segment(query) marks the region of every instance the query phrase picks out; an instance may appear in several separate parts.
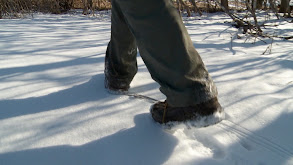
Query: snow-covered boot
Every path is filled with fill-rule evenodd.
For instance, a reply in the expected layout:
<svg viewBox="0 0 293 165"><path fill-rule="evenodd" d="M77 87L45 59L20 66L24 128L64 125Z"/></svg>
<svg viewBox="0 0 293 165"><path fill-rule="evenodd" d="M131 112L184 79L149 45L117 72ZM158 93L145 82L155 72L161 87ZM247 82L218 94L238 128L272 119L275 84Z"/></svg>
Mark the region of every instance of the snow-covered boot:
<svg viewBox="0 0 293 165"><path fill-rule="evenodd" d="M122 94L126 92L127 92L130 87L128 83L122 81L116 80L118 79L113 79L106 76L105 75L105 79L104 84L106 89L111 93L118 94Z"/></svg>
<svg viewBox="0 0 293 165"><path fill-rule="evenodd" d="M198 104L196 106L180 107L172 107L168 105L166 101L164 102L158 102L154 104L151 108L151 112L153 119L157 122L161 123L166 123L174 121L182 122L187 121L195 121L200 120L204 118L208 118L208 117L212 118L212 122L206 121L208 123L204 123L201 125L205 126L209 125L214 124L221 121L224 117L224 110L219 103L217 99L218 98L214 98L210 100L209 101Z"/></svg>

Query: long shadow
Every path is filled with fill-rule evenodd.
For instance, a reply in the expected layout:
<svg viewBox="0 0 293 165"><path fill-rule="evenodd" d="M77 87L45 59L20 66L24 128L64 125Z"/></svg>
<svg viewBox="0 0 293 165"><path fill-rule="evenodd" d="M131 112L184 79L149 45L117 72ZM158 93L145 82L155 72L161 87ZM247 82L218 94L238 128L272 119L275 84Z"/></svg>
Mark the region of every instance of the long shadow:
<svg viewBox="0 0 293 165"><path fill-rule="evenodd" d="M62 108L69 106L76 105L86 102L90 101L94 101L104 99L107 94L103 86L98 85L103 85L104 77L103 73L98 75L94 76L87 82L83 84L78 85L68 89L59 91L51 94L39 97L34 97L22 99L0 100L0 120L3 119L13 117L41 112Z"/></svg>
<svg viewBox="0 0 293 165"><path fill-rule="evenodd" d="M168 160L178 142L176 138L163 131L161 127L153 122L148 114L140 114L134 117L135 127L118 132L114 134L92 142L79 146L59 146L27 150L15 152L0 154L0 164L11 164L48 165L68 165L83 164L90 165L103 164L101 165L116 164L126 165L135 164L143 164L158 165L162 164L167 160Z"/></svg>
<svg viewBox="0 0 293 165"><path fill-rule="evenodd" d="M207 65L211 73L216 72L222 71L222 72L227 70L227 72L217 75L213 76L215 79L226 76L235 77L231 75L238 75L247 71L255 69L262 70L258 73L254 75L250 75L247 77L237 78L233 78L226 81L234 81L238 79L240 80L244 80L250 79L254 77L261 76L266 74L270 74L271 72L270 68L274 66L278 66L281 69L293 69L293 62L292 60L276 58L271 58L263 56L261 56L256 58L250 59L245 59L237 61L232 63L228 63L219 65ZM229 71L233 68L234 68L233 72ZM286 55L281 55L284 56Z"/></svg>
<svg viewBox="0 0 293 165"><path fill-rule="evenodd" d="M102 63L104 60L104 56L103 56L91 55L93 56L84 57L71 60L53 63L46 64L34 65L20 67L6 68L0 69L0 75L4 77L8 75L19 74L20 74L43 71L53 69L62 68L70 66L81 65L87 64ZM1 81L1 77L0 79Z"/></svg>

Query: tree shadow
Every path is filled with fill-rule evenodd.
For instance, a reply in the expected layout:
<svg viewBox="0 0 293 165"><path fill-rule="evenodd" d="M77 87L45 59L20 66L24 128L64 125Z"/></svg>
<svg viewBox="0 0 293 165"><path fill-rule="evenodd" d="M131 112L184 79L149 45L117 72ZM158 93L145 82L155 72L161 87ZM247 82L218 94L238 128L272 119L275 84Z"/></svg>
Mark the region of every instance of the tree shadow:
<svg viewBox="0 0 293 165"><path fill-rule="evenodd" d="M171 135L164 132L160 126L155 124L148 113L135 115L134 121L136 125L132 128L122 130L116 133L92 142L79 146L58 146L41 148L0 154L0 164L22 164L37 165L41 164L44 165L48 164L61 165L68 164L72 165L77 164L85 164L89 165L94 164L101 164L105 165L110 164L147 164L158 165L162 164L167 160L168 160L174 149L177 143L177 139Z"/></svg>
<svg viewBox="0 0 293 165"><path fill-rule="evenodd" d="M104 74L99 74L92 77L88 82L78 85L74 86L71 88L63 90L43 96L37 97L33 97L21 99L4 100L0 100L0 105L1 109L0 114L0 120L2 119L31 114L62 108L80 104L91 101L96 101L105 99L107 95L109 95L103 86L104 76Z"/></svg>
<svg viewBox="0 0 293 165"><path fill-rule="evenodd" d="M23 66L19 67L5 68L0 69L0 76L1 74L0 80L2 80L6 78L11 76L15 77L18 75L27 74L25 73L39 72L54 69L64 68L66 67L82 65L90 64L101 63L104 61L104 56L100 55L90 55L92 56L83 57L70 60L52 63L35 65Z"/></svg>

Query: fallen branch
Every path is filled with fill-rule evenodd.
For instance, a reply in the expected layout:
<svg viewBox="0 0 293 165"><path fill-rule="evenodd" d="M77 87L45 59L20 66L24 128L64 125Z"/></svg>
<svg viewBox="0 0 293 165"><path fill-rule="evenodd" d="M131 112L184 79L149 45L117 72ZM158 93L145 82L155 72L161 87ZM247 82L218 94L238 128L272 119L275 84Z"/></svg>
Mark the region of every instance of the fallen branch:
<svg viewBox="0 0 293 165"><path fill-rule="evenodd" d="M237 24L238 28L241 27L242 27L246 26L250 28L254 27L250 22L246 21L245 21L228 10L228 9L221 5L221 3L216 0L215 2L220 6L223 11L231 17L233 21Z"/></svg>

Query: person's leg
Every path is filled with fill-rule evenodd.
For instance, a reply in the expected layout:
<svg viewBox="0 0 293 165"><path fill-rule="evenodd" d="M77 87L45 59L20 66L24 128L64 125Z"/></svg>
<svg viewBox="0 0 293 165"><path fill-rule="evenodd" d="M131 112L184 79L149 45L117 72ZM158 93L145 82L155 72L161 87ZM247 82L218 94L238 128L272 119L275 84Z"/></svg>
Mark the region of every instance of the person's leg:
<svg viewBox="0 0 293 165"><path fill-rule="evenodd" d="M105 64L105 85L107 89L114 90L118 90L127 91L130 83L135 75L137 71L137 63L136 59L137 53L137 49L136 42L134 37L130 31L122 13L118 5L113 0L112 5L112 10L111 23L112 21L111 30L111 39L108 45L106 53Z"/></svg>
<svg viewBox="0 0 293 165"><path fill-rule="evenodd" d="M111 1L118 4L122 11L126 21L129 25L129 27L136 39L139 50L142 57L153 79L161 85L160 91L166 95L168 105L172 107L183 107L194 106L200 103L206 102L217 97L217 90L205 67L201 58L195 49L187 31L177 11L172 4L170 0L113 0Z"/></svg>

